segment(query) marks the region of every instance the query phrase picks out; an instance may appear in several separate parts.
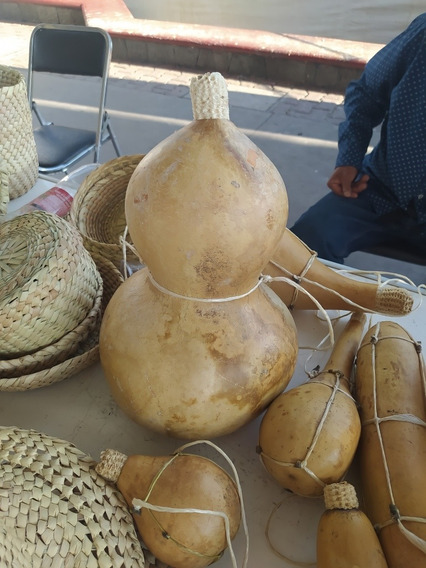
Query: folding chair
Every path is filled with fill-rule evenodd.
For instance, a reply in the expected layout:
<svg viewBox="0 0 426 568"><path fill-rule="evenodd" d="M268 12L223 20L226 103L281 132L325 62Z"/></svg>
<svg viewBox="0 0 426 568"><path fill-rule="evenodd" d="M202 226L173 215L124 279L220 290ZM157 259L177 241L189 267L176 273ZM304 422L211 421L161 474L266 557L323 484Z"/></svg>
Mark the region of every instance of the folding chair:
<svg viewBox="0 0 426 568"><path fill-rule="evenodd" d="M101 146L110 139L116 153L120 157L120 150L105 107L108 77L112 48L112 42L108 33L102 29L82 26L41 24L35 27L31 35L27 86L29 103L39 123L33 130L39 158L39 172L43 174L66 171L72 165L93 151L95 164L99 162ZM99 78L99 98L93 103L98 110L96 130L94 122L93 130L57 125L44 119L34 99L34 83L42 80L40 73L51 73L69 76L90 76Z"/></svg>

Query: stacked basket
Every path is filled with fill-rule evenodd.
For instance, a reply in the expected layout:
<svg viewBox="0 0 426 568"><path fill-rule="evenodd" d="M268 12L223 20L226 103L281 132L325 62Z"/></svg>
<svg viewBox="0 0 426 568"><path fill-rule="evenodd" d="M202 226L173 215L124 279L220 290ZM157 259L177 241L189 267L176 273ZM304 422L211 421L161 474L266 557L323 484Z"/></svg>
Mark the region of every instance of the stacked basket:
<svg viewBox="0 0 426 568"><path fill-rule="evenodd" d="M86 177L79 188L71 206L70 220L81 233L85 247L95 259L100 257L107 260L124 273L125 265L140 267L141 261L133 250L129 241L123 247L126 226L125 211L125 197L128 183L136 167L144 156L138 153L137 155L121 156L101 165Z"/></svg>
<svg viewBox="0 0 426 568"><path fill-rule="evenodd" d="M77 372L98 359L98 333L102 311L103 293L103 281L101 275L89 253L85 250L80 234L71 224L58 216L41 211L36 211L15 218L0 225L0 390L25 390L50 384Z"/></svg>

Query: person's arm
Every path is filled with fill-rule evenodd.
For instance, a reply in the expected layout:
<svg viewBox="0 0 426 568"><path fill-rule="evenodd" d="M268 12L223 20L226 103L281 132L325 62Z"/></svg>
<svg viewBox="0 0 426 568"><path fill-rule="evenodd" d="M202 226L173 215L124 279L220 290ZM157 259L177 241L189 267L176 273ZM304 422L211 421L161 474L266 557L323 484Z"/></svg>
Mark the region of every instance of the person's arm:
<svg viewBox="0 0 426 568"><path fill-rule="evenodd" d="M373 129L383 121L389 108L391 94L418 51L422 47L418 39L419 32L423 34L426 26L426 13L414 20L408 28L379 51L367 64L361 77L358 81L350 83L346 91L344 107L346 118L339 126L338 155L336 162L336 168L327 185L338 194L354 197L366 187L367 176L360 176L362 163L372 137Z"/></svg>

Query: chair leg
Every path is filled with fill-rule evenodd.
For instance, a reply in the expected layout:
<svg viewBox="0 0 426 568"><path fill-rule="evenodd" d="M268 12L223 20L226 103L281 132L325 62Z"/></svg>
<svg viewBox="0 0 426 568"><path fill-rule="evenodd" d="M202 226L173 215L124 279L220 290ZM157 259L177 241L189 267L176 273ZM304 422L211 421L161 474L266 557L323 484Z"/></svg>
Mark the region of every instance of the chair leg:
<svg viewBox="0 0 426 568"><path fill-rule="evenodd" d="M50 121L46 121L41 114L35 101L32 101L32 109L35 115L41 126L48 126L53 124L54 123Z"/></svg>
<svg viewBox="0 0 426 568"><path fill-rule="evenodd" d="M108 120L107 128L109 135L115 151L118 157L121 156L121 151L118 142L117 138Z"/></svg>
<svg viewBox="0 0 426 568"><path fill-rule="evenodd" d="M105 111L104 115L103 126L102 128L103 132L107 131L109 135L104 138L103 137L102 143L103 143L109 139L110 139L112 143L117 156L121 156L121 152L117 138L113 129L111 125L108 113Z"/></svg>

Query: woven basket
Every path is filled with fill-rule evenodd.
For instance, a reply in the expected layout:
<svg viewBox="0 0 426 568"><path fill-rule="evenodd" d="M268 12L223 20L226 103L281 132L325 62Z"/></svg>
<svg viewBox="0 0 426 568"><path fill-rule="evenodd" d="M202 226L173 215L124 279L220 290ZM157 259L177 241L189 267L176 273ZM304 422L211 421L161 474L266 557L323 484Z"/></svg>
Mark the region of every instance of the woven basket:
<svg viewBox="0 0 426 568"><path fill-rule="evenodd" d="M101 285L98 291L93 307L85 319L74 329L55 342L40 349L33 353L16 358L10 359L0 359L0 379L3 378L13 377L18 378L30 374L49 369L57 365L78 354L80 348L85 352L85 346L90 339L97 334L102 315L103 299L103 289Z"/></svg>
<svg viewBox="0 0 426 568"><path fill-rule="evenodd" d="M0 225L0 355L4 358L18 357L38 350L57 341L84 321L93 307L95 298L102 284L102 280L94 262L84 247L79 233L71 224L57 216L43 211L36 211L13 219Z"/></svg>
<svg viewBox="0 0 426 568"><path fill-rule="evenodd" d="M0 485L1 489L0 510L0 558L2 566L40 568L57 566L63 568L143 568L145 564L144 555L136 534L131 514L119 491L97 474L94 461L70 443L32 430L12 428L0 428Z"/></svg>
<svg viewBox="0 0 426 568"><path fill-rule="evenodd" d="M0 216L7 212L7 208L9 201L9 176L7 166L4 160L3 161L0 154Z"/></svg>
<svg viewBox="0 0 426 568"><path fill-rule="evenodd" d="M38 156L33 133L31 112L28 102L26 85L24 76L16 70L6 66L0 65L0 160L3 164L1 169L8 174L0 177L0 214L6 213L7 201L24 194L34 185L38 175Z"/></svg>
<svg viewBox="0 0 426 568"><path fill-rule="evenodd" d="M70 213L70 220L81 232L85 246L90 252L98 252L115 264L119 269L122 265L123 259L123 248L119 238L123 236L126 227L125 212L125 196L129 179L144 155L135 155L118 157L100 166L86 177L79 188L73 200ZM131 262L139 263L139 258L128 249L126 255Z"/></svg>
<svg viewBox="0 0 426 568"><path fill-rule="evenodd" d="M0 361L0 391L24 391L44 387L71 377L93 364L99 361L99 333L102 316L107 304L117 288L123 281L123 277L116 267L108 260L99 255L95 255L94 260L103 281L103 289L102 300L99 311L99 302L98 298L92 311L88 317L87 328L91 324L90 331L85 339L78 340L78 333L73 334L76 340L71 356L63 353L60 348L60 342L56 345L49 346L37 353L17 360L9 361ZM24 360L26 365L25 371L19 364L19 360ZM39 363L43 355L45 356L43 364ZM18 363L14 368L13 362Z"/></svg>
<svg viewBox="0 0 426 568"><path fill-rule="evenodd" d="M104 312L110 300L117 289L124 281L123 275L113 262L106 258L96 250L94 250L90 253L102 278L104 290L102 302L102 313Z"/></svg>

